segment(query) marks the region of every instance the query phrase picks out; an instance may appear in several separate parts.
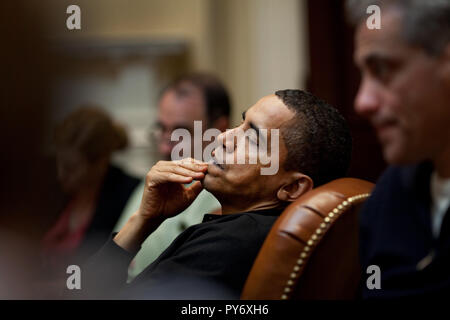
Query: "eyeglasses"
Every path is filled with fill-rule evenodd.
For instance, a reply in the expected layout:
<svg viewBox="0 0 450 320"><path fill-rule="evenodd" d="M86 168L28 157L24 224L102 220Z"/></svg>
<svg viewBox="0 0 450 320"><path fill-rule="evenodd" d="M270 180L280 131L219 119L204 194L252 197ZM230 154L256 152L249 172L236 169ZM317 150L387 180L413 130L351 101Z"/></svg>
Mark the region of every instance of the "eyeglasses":
<svg viewBox="0 0 450 320"><path fill-rule="evenodd" d="M160 141L165 139L170 140L170 138L172 134L172 132L178 129L183 129L188 130L191 135L193 134L193 128L192 128L185 126L179 126L171 128L165 127L164 125L160 124L154 124L148 128L148 137L150 141Z"/></svg>

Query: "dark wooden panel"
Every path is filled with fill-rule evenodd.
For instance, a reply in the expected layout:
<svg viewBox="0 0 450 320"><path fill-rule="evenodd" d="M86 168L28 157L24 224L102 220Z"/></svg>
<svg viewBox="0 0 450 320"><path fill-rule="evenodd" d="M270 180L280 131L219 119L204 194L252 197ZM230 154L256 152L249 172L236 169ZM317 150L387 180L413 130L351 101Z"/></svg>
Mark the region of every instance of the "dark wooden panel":
<svg viewBox="0 0 450 320"><path fill-rule="evenodd" d="M381 153L381 148L369 123L357 115L353 109L353 102L356 95L360 79L359 72L353 62L353 45L354 29L345 22L344 9L344 1L329 0L308 1L310 73L307 82L307 89L311 92L327 101L340 110L349 122L354 140L354 147L349 175L355 177L375 182L386 166Z"/></svg>

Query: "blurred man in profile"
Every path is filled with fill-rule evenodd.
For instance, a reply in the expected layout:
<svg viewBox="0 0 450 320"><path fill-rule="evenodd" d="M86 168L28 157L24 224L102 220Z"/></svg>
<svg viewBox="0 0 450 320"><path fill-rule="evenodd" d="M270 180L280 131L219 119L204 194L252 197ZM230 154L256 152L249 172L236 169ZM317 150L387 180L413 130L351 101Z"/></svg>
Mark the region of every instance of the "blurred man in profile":
<svg viewBox="0 0 450 320"><path fill-rule="evenodd" d="M355 39L356 47L354 58L362 73L362 79L355 103L355 111L370 120L376 131L383 148L384 157L392 166L384 173L362 212L361 225L361 259L364 275L371 264L380 267L380 283L372 291L364 282L362 292L364 298L387 298L442 295L450 292L450 219L449 209L450 191L450 2L446 0L424 1L348 1L348 13L353 23L357 26ZM369 29L366 25L367 17L366 10L369 5L378 5L381 11L381 29Z"/></svg>
<svg viewBox="0 0 450 320"><path fill-rule="evenodd" d="M166 87L163 91L159 99L157 120L153 133L156 139L158 150L162 160L170 161L172 151L177 142L171 140L172 132L178 129L186 129L194 138L194 121L201 121L203 131L209 128L217 128L222 132L229 128L230 104L230 98L224 86L219 79L210 74L202 73L194 73L180 77ZM191 147L195 147L195 142L192 138Z"/></svg>
<svg viewBox="0 0 450 320"><path fill-rule="evenodd" d="M202 132L210 128L215 128L222 132L229 128L230 100L228 93L221 81L211 74L203 73L192 73L180 77L166 87L161 94L158 105L157 121L152 133L157 145L158 152L162 160L171 160L171 154L174 147L178 142L171 139L172 132L178 129L184 129L190 132L192 155L194 158L194 148L202 149L208 144L201 139L194 140L194 121L201 121ZM133 278L143 270L161 254L180 233L190 226L201 222L204 214L220 211L221 207L217 199L205 189L192 204L187 208L183 214L166 221L143 243L142 248L131 264L129 270L130 278ZM133 193L120 218L114 229L120 230L133 213L137 211L140 205L144 188L144 180ZM196 143L203 143L197 146Z"/></svg>

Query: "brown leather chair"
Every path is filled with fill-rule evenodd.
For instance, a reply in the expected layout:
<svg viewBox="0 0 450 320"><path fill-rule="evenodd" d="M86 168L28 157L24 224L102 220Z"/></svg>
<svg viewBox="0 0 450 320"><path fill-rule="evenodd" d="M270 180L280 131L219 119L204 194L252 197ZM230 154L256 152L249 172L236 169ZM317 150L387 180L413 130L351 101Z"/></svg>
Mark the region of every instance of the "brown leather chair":
<svg viewBox="0 0 450 320"><path fill-rule="evenodd" d="M354 299L357 293L360 277L360 271L358 255L358 212L361 205L370 194L373 184L362 180L350 178L341 178L312 190L287 207L275 223L268 235L256 259L245 284L241 299Z"/></svg>

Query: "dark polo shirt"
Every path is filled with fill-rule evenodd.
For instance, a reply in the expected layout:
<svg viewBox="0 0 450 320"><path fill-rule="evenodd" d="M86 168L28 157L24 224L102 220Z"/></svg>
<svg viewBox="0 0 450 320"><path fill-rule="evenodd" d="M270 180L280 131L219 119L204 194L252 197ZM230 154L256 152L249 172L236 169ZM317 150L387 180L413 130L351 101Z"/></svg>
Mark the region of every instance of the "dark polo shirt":
<svg viewBox="0 0 450 320"><path fill-rule="evenodd" d="M126 285L127 269L134 255L119 247L112 239L114 234L100 251L82 268L82 293L85 297L155 299L238 299L257 254L273 224L282 211L276 210L266 210L225 215L218 215L206 214L202 223L190 227L180 234L160 256L130 283Z"/></svg>

